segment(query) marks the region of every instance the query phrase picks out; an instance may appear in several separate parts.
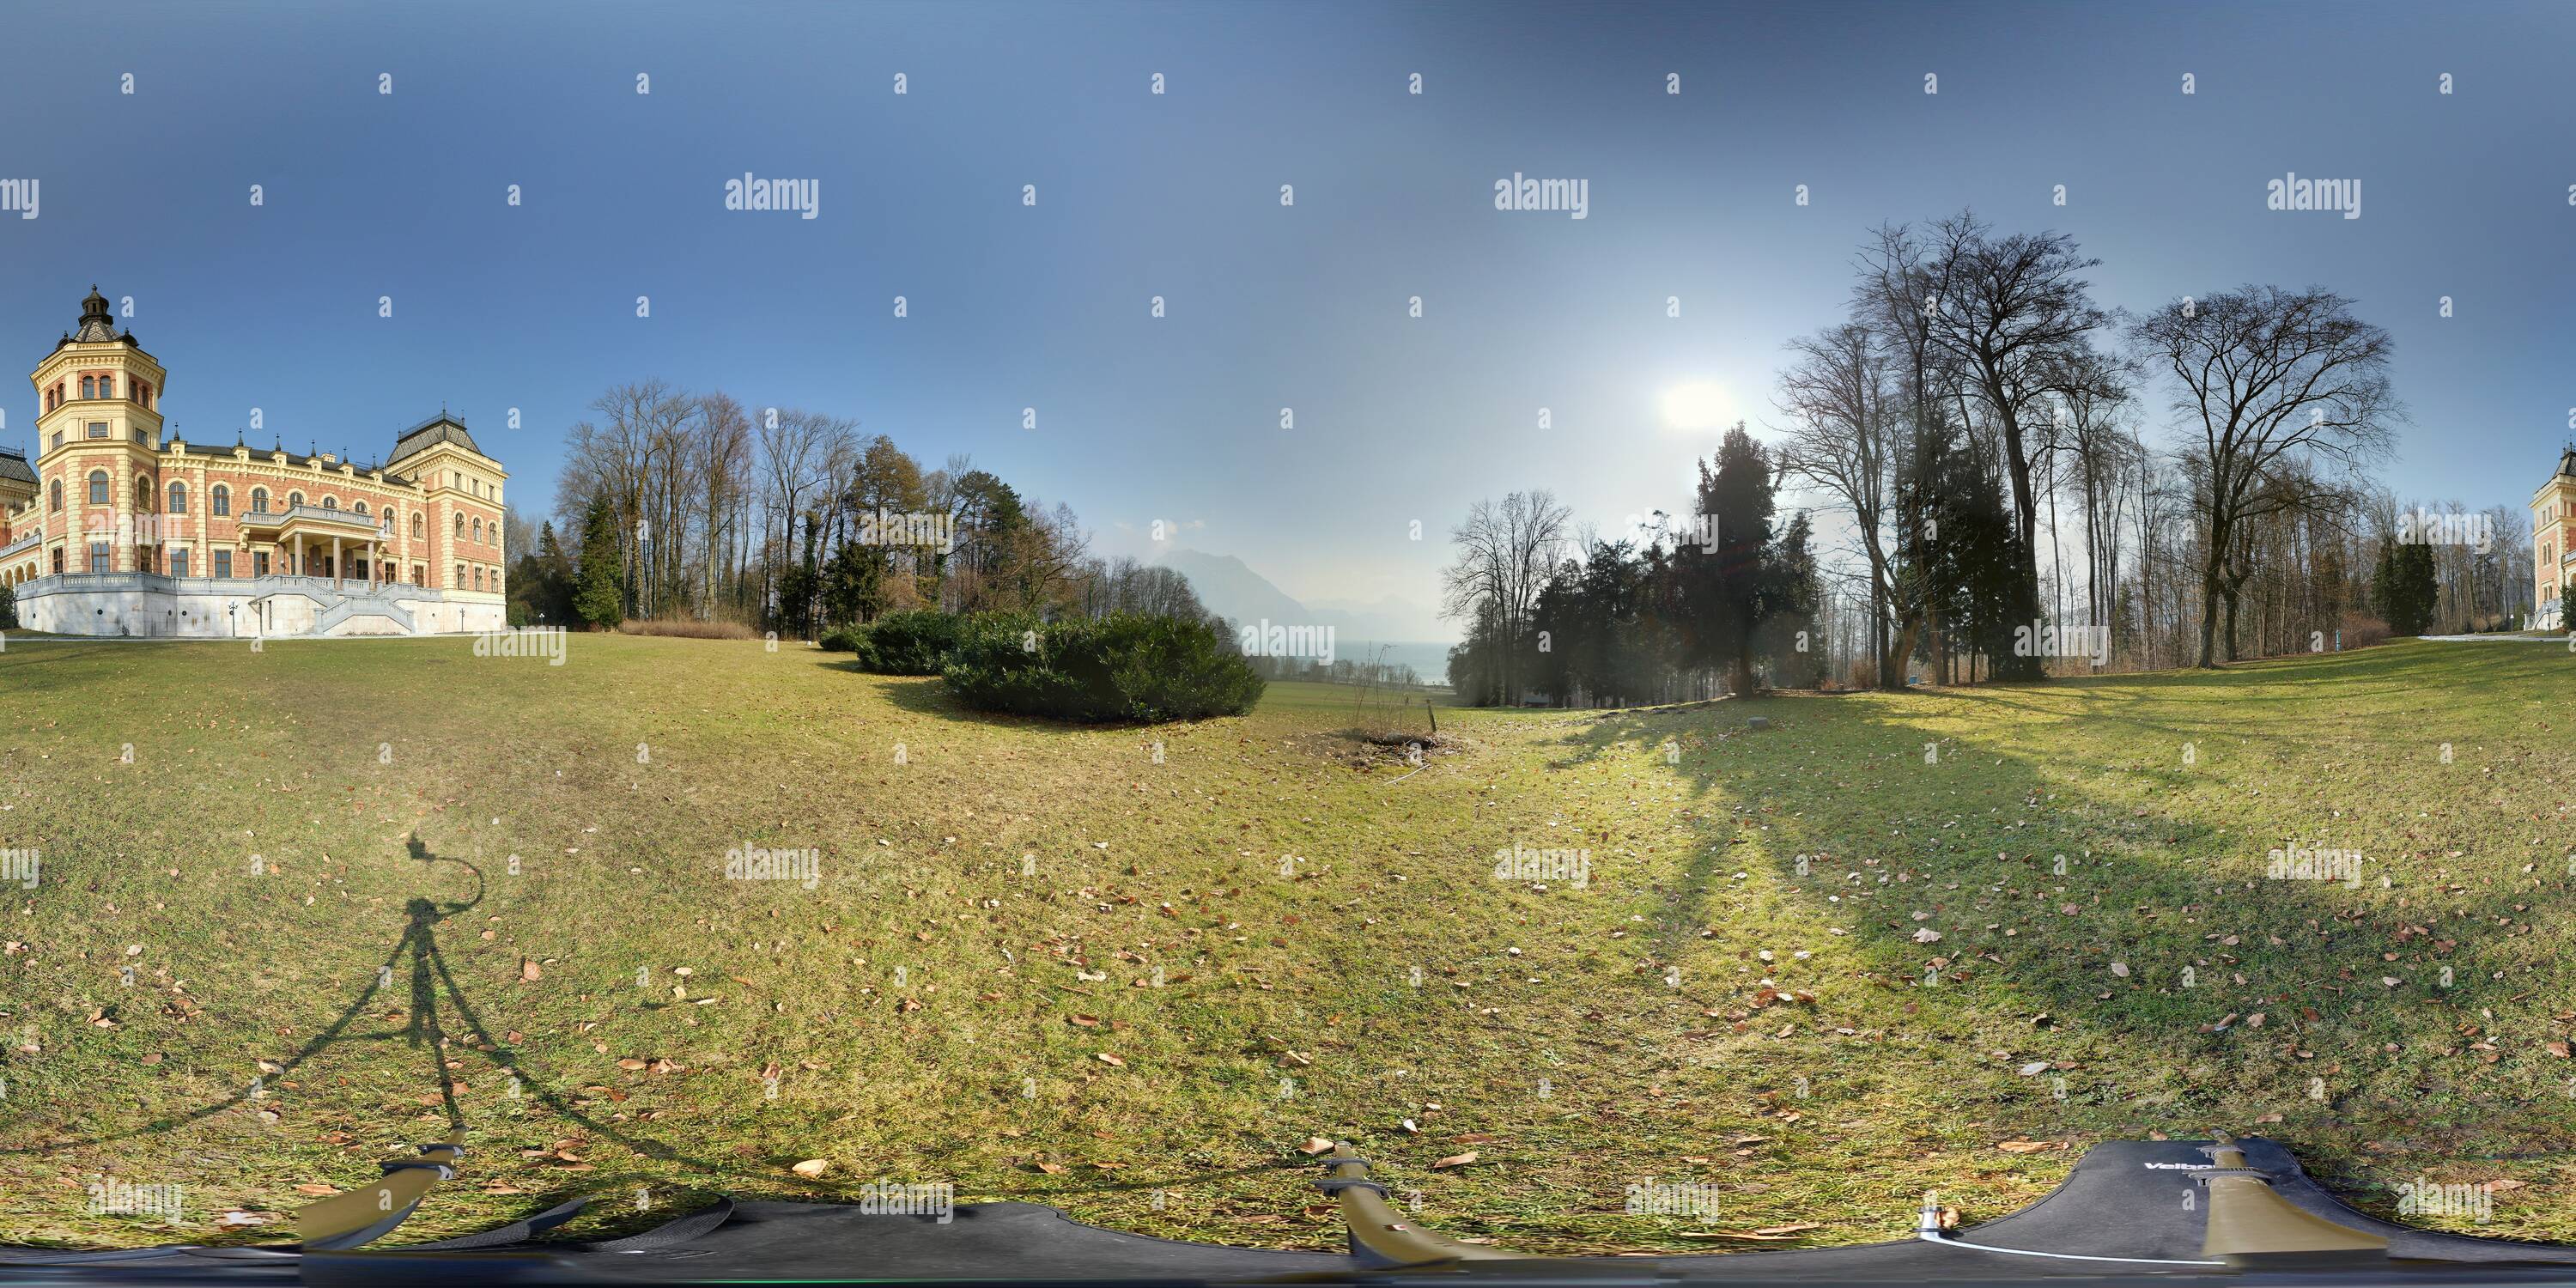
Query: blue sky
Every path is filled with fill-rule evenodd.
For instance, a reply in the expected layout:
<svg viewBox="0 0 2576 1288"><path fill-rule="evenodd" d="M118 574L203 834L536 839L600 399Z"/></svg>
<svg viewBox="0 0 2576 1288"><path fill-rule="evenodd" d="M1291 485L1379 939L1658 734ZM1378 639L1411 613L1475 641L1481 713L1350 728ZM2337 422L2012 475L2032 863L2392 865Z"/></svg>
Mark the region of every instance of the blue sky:
<svg viewBox="0 0 2576 1288"><path fill-rule="evenodd" d="M20 53L0 83L0 177L41 180L40 218L0 217L0 344L30 368L72 322L91 282L134 302L133 330L172 370L165 412L191 440L227 441L257 405L274 439L372 458L444 402L511 468L521 509L549 509L562 432L607 385L644 377L851 416L933 465L955 451L1083 517L1109 553L1151 554L1142 527L1163 518L1194 548L1236 555L1305 599L1434 598L1446 531L1474 498L1545 485L1601 526L1686 498L1692 462L1716 437L1662 423L1670 387L1717 381L1759 428L1784 340L1835 321L1866 229L1971 208L2006 229L2063 229L2104 261L2092 280L2103 305L2139 307L2252 280L2337 288L2397 338L2396 384L2414 419L2383 476L2404 496L2521 505L2552 464L2576 404L2576 110L2563 66L2576 18L2569 5L1926 5L1682 6L804 4L706 6L17 4L0 13L0 43ZM2263 184L2286 173L2361 180L2363 217L2266 211ZM725 211L723 181L743 174L819 180L819 217ZM1493 209L1493 182L1514 173L1588 181L1588 218ZM6 442L29 444L34 391L10 383Z"/></svg>

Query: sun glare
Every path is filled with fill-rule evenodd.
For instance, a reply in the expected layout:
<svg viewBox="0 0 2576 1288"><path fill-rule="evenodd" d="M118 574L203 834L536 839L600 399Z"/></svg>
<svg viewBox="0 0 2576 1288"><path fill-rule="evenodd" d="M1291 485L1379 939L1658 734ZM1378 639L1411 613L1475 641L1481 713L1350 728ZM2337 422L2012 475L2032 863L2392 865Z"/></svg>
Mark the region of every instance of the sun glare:
<svg viewBox="0 0 2576 1288"><path fill-rule="evenodd" d="M1724 386L1715 382L1699 381L1676 386L1664 392L1662 408L1664 419L1669 428L1692 431L1719 429L1732 421L1734 413L1733 400Z"/></svg>

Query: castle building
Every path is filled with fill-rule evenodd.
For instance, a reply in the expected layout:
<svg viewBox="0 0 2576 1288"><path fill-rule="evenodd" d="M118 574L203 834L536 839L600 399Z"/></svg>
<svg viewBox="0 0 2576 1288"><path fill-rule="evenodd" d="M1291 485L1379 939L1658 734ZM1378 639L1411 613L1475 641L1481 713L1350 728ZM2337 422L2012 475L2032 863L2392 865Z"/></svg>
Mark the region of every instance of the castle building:
<svg viewBox="0 0 2576 1288"><path fill-rule="evenodd" d="M39 399L36 456L0 446L0 582L12 588L23 628L71 634L216 637L428 634L501 629L506 617L502 517L506 470L478 447L462 422L443 413L400 433L382 464L360 466L331 455L195 444L164 428L165 369L128 332L115 329L108 300L93 287L79 322L30 373Z"/></svg>
<svg viewBox="0 0 2576 1288"><path fill-rule="evenodd" d="M2562 589L2576 574L2576 551L2570 548L2571 536L2576 536L2576 444L2564 450L2553 474L2535 493L2530 504L2534 544L2535 606L2531 627L2544 630L2560 630L2564 624Z"/></svg>

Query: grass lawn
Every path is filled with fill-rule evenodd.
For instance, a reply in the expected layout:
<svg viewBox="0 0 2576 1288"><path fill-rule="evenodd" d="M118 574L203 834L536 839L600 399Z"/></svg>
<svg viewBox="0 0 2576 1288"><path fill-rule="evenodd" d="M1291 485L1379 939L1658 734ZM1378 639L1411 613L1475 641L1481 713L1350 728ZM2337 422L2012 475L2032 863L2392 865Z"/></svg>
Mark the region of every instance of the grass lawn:
<svg viewBox="0 0 2576 1288"><path fill-rule="evenodd" d="M1025 1198L1138 1233L1277 1246L1339 1245L1297 1146L1313 1134L1350 1136L1434 1228L1539 1252L1772 1247L1901 1237L1925 1188L1977 1221L2043 1194L2092 1140L2226 1129L2290 1141L2324 1182L2382 1214L2407 1180L2498 1182L2491 1234L2576 1240L2576 991L2570 913L2576 657L2546 646L2416 643L2197 673L1894 695L1800 696L1654 712L1441 711L1456 746L1420 767L1345 739L1350 690L1276 684L1253 716L1162 728L1078 729L959 712L932 681L856 675L832 655L753 643L575 636L567 663L472 657L470 642L11 643L0 655L0 847L41 850L41 881L8 894L0 982L0 1240L116 1244L291 1241L293 1207L465 1122L467 1161L397 1239L463 1233L587 1192L610 1196L576 1231L664 1219L706 1195L833 1198L868 1180L953 1181L960 1199ZM186 1187L185 1224L87 1212L100 1177ZM2359 886L2265 878L2266 851L2292 845L2360 852ZM1588 882L1497 880L1497 849L1588 851ZM1715 1184L1717 1216L1625 1216L1628 1185ZM727 880L728 849L816 851L819 882ZM280 1214L274 1225L218 1232L227 1209ZM1706 1237L1815 1222L1770 1242Z"/></svg>

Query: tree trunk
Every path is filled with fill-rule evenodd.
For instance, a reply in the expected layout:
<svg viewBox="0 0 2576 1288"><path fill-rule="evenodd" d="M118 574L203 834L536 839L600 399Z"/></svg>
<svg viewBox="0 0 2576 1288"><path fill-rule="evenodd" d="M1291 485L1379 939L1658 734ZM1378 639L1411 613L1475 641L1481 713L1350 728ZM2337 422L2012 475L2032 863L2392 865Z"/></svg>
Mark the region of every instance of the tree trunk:
<svg viewBox="0 0 2576 1288"><path fill-rule="evenodd" d="M2203 599L2198 667L2205 669L2214 669L2214 648L2221 591L2218 567L2214 558L2206 561L2203 572Z"/></svg>
<svg viewBox="0 0 2576 1288"><path fill-rule="evenodd" d="M1903 622L1893 642L1883 649L1879 655L1878 685L1883 690L1894 691L1906 688L1905 681L1912 654L1925 628L1924 617L1917 615Z"/></svg>
<svg viewBox="0 0 2576 1288"><path fill-rule="evenodd" d="M2221 636L2224 645L2225 661L2233 663L2239 658L2237 597L2235 593L2222 589L2222 606L2226 617Z"/></svg>

